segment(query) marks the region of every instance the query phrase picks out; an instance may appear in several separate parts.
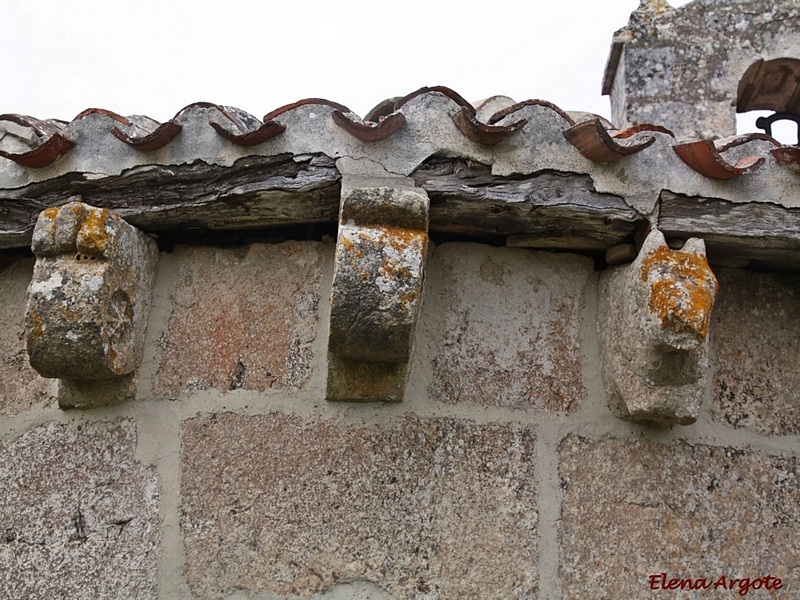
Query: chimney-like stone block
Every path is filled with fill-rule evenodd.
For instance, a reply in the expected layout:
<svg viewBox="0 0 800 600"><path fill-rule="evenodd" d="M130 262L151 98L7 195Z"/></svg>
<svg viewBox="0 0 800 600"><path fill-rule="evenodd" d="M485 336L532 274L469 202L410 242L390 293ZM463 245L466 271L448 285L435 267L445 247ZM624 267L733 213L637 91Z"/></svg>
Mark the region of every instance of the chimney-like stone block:
<svg viewBox="0 0 800 600"><path fill-rule="evenodd" d="M706 260L704 241L694 238L688 240L681 250L670 250L661 231L653 230L646 239L635 261L630 265L611 268L601 276L599 296L599 319L598 324L604 381L611 410L620 417L639 422L648 422L664 425L687 425L696 421L707 381L708 361L707 338L711 314L718 287L717 281Z"/></svg>
<svg viewBox="0 0 800 600"><path fill-rule="evenodd" d="M428 196L422 190L375 187L343 190L332 290L329 342L328 400L401 400L421 298L428 241Z"/></svg>
<svg viewBox="0 0 800 600"><path fill-rule="evenodd" d="M797 32L800 21L796 3L777 0L749 0L745 2L726 0L704 0L673 7L665 0L640 0L640 5L630 16L628 25L615 33L603 83L603 95L610 95L612 119L618 128L648 123L666 126L681 140L711 139L732 136L737 132L736 113L759 109L796 112L795 78L783 75L770 80L771 92L751 105L754 81L745 75L758 62L799 57L800 37Z"/></svg>
<svg viewBox="0 0 800 600"><path fill-rule="evenodd" d="M28 294L26 317L27 349L32 367L44 377L83 382L102 380L124 379L135 371L140 362L159 254L154 241L109 210L92 207L81 202L71 202L62 206L46 209L40 215L33 234L32 249L37 258Z"/></svg>

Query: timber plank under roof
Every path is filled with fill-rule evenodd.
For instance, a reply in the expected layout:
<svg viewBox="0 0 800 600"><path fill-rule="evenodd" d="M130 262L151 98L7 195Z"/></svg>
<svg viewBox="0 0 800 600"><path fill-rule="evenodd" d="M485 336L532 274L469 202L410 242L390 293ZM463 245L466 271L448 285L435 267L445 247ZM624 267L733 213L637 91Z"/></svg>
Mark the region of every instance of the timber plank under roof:
<svg viewBox="0 0 800 600"><path fill-rule="evenodd" d="M99 109L86 110L70 122L42 121L19 115L0 115L0 249L27 246L39 211L78 198L91 205L113 209L131 223L148 232L185 230L251 230L336 222L343 176L363 176L377 182L399 179L426 190L431 200L430 231L474 238L508 236L530 247L601 253L620 243L631 242L637 229L648 224L659 227L675 241L694 236L706 238L712 262L800 271L800 168L789 159L797 153L762 134L698 144L676 142L669 131L655 125L616 131L590 115L572 116L546 101L494 100L494 113L476 110L452 90L438 86L380 103L365 121L338 103L310 98L270 112L262 120L237 109L209 103L194 103L163 124L146 117L125 117Z"/></svg>

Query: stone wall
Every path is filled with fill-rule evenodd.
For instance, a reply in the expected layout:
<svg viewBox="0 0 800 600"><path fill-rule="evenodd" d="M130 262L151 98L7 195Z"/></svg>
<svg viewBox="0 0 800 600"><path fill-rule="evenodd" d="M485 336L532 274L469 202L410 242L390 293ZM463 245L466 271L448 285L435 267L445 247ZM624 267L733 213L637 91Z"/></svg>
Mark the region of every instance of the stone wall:
<svg viewBox="0 0 800 600"><path fill-rule="evenodd" d="M798 383L800 278L730 269L714 269L720 285L709 331L709 374L696 424L670 427L636 424L613 415L602 379L598 313L601 274L586 256L452 242L432 248L403 402L347 403L325 400L331 285L334 269L334 243L288 242L231 248L181 247L161 255L134 400L87 410L61 410L57 404L57 381L41 379L28 365L23 334L26 294L34 262L23 257L0 271L0 598L450 599L719 597L800 598L800 393ZM686 579L719 585L706 590L655 590Z"/></svg>

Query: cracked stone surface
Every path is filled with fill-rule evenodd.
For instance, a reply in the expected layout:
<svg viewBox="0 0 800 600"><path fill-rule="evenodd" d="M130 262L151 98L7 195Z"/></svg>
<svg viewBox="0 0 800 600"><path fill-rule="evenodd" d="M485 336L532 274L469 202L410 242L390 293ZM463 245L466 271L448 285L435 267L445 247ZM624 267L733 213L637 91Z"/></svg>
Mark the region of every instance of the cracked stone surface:
<svg viewBox="0 0 800 600"><path fill-rule="evenodd" d="M672 445L615 441L593 441L571 436L561 443L559 471L563 500L559 531L561 543L560 573L564 599L644 599L665 596L685 598L738 597L738 591L660 592L649 589L648 576L666 572L670 578L755 578L770 575L783 579L783 588L774 597L762 589L748 592L747 598L795 598L800 587L800 547L796 542L800 533L800 482L797 459L771 456L758 452L676 443Z"/></svg>
<svg viewBox="0 0 800 600"><path fill-rule="evenodd" d="M174 252L180 264L179 281L173 295L173 310L166 339L162 341L162 361L155 385L155 393L174 395L206 388L264 390L272 388L295 390L303 385L310 371L311 346L315 333L324 245L314 242L287 242L277 245L254 244L245 248L227 249L182 247Z"/></svg>
<svg viewBox="0 0 800 600"><path fill-rule="evenodd" d="M0 416L11 416L21 413L33 406L54 401L51 382L41 377L30 366L25 344L24 331L26 296L33 269L34 259L19 259L0 273Z"/></svg>
<svg viewBox="0 0 800 600"><path fill-rule="evenodd" d="M183 421L181 529L185 540L188 582L196 598L224 598L234 590L308 596L355 579L370 582L396 599L535 598L537 588L537 514L534 480L534 438L531 431L507 425L479 425L469 421L410 418L360 426L279 414L244 416L227 413Z"/></svg>
<svg viewBox="0 0 800 600"><path fill-rule="evenodd" d="M800 277L765 274L725 268L720 274L721 293L713 317L712 326L716 368L713 380L713 394L712 415L715 420L737 428L743 428L767 435L800 435L800 370L798 364L800 353Z"/></svg>
<svg viewBox="0 0 800 600"><path fill-rule="evenodd" d="M422 317L425 327L423 345L439 343L440 349L433 362L434 374L432 392L444 403L473 402L486 405L516 408L533 407L556 411L577 410L586 394L581 377L578 316L582 292L593 270L591 261L583 257L461 243L447 243L437 248L429 267L430 277Z"/></svg>
<svg viewBox="0 0 800 600"><path fill-rule="evenodd" d="M75 427L53 424L32 429L15 440L0 443L0 598L63 598L144 599L156 597L156 576L160 521L158 481L153 470L142 466L135 461L136 433L133 422L125 420L111 423L91 423Z"/></svg>

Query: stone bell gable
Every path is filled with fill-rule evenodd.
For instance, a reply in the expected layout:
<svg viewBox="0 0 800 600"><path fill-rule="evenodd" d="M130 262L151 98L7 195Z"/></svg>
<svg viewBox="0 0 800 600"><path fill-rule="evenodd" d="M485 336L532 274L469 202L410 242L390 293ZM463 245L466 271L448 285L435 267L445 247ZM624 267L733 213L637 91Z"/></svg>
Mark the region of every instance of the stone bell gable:
<svg viewBox="0 0 800 600"><path fill-rule="evenodd" d="M736 133L735 113L753 110L800 113L800 2L778 0L697 0L674 9L666 0L642 0L640 5L631 15L628 26L615 32L602 86L602 93L611 97L612 122L621 127L645 123L660 123L680 137L700 139L722 138Z"/></svg>

